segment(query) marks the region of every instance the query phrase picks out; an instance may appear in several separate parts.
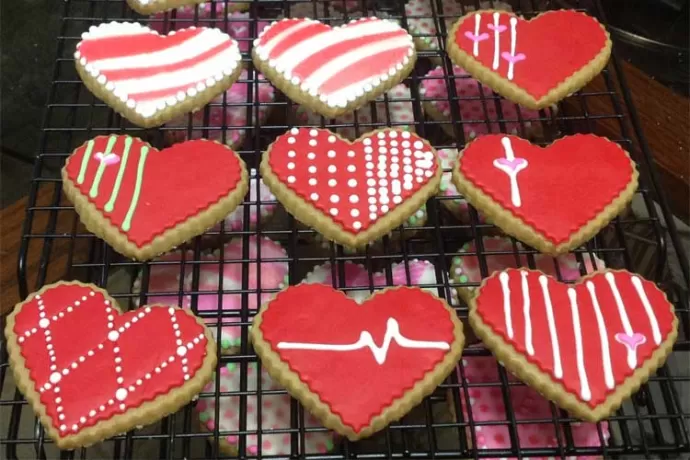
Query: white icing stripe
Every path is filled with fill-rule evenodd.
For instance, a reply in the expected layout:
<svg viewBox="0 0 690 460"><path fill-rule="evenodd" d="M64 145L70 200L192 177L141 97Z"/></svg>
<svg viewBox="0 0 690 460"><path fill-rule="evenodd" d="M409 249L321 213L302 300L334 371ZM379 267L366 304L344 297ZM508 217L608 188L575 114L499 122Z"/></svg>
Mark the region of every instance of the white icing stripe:
<svg viewBox="0 0 690 460"><path fill-rule="evenodd" d="M163 73L144 78L114 81L116 90L132 96L145 93L188 85L192 85L200 80L200 75L212 75L223 70L228 62L232 62L234 54L232 50L227 50L201 62L197 66L182 69L173 72Z"/></svg>
<svg viewBox="0 0 690 460"><path fill-rule="evenodd" d="M138 23L121 23L111 22L113 23L101 24L98 26L92 26L89 31L82 34L82 39L86 40L90 40L103 38L128 36L152 33L151 29L147 27L142 27L142 25Z"/></svg>
<svg viewBox="0 0 690 460"><path fill-rule="evenodd" d="M656 317L645 291L643 284L639 277L635 276L631 276L631 280L644 307L648 317L652 331L655 343L659 345L662 339L657 318Z"/></svg>
<svg viewBox="0 0 690 460"><path fill-rule="evenodd" d="M368 44L354 49L333 59L312 74L305 80L310 88L318 88L331 78L341 73L362 60L369 58L370 56L385 52L391 52L395 49L402 48L410 48L410 42L407 35L402 35L379 42Z"/></svg>
<svg viewBox="0 0 690 460"><path fill-rule="evenodd" d="M257 51L263 59L267 59L274 47L283 41L289 36L306 27L313 26L317 21L297 21L289 27L273 37L273 38L264 44L261 44L261 38L256 39L259 45Z"/></svg>
<svg viewBox="0 0 690 460"><path fill-rule="evenodd" d="M530 356L534 356L534 351L532 335L532 327L530 313L530 306L531 302L528 283L528 271L521 271L521 287L523 295L523 315L525 319L525 340L527 352Z"/></svg>
<svg viewBox="0 0 690 460"><path fill-rule="evenodd" d="M499 66L500 46L499 37L500 39L499 23L500 13L494 11L493 15L494 25L494 47L493 70L497 70Z"/></svg>
<svg viewBox="0 0 690 460"><path fill-rule="evenodd" d="M511 32L511 56L515 56L517 36L516 23L517 25L517 18L511 16L510 20ZM511 80L513 79L514 69L514 61L511 60L509 63L509 67L507 75L508 79Z"/></svg>
<svg viewBox="0 0 690 460"><path fill-rule="evenodd" d="M630 323L624 304L617 286L614 274L611 272L607 272L605 276L614 297L617 307L620 319L626 334L630 337L632 337L634 332ZM630 369L634 369L637 364L636 347L627 347L627 361Z"/></svg>
<svg viewBox="0 0 690 460"><path fill-rule="evenodd" d="M213 48L225 42L230 42L230 37L222 33L217 29L206 29L175 46L151 53L146 53L122 57L109 58L90 61L91 66L101 71L127 69L147 68L165 65L170 65L196 57Z"/></svg>
<svg viewBox="0 0 690 460"><path fill-rule="evenodd" d="M502 272L499 276L503 294L503 305L505 322L506 326L506 330L509 338L513 338L514 334L513 331L511 311L511 302L510 295L511 293L509 285L510 275L506 272Z"/></svg>
<svg viewBox="0 0 690 460"><path fill-rule="evenodd" d="M605 323L597 297L594 283L590 281L586 281L586 286L589 292L597 321L602 352L602 356L605 378L605 382L608 389L613 389L614 385L614 380L612 370L611 359L609 347L608 334Z"/></svg>
<svg viewBox="0 0 690 460"><path fill-rule="evenodd" d="M340 44L341 42L366 36L379 35L388 32L393 32L398 31L405 37L404 33L397 24L386 21L363 21L348 26L339 30L337 34L333 33L328 29L306 40L295 43L295 45L285 50L280 56L275 58L275 62L274 66L278 71L282 72L287 69L293 69L313 55L319 53L327 54L331 46Z"/></svg>
<svg viewBox="0 0 690 460"><path fill-rule="evenodd" d="M581 389L580 392L581 398L585 401L589 401L591 398L591 391L590 389L584 362L584 356L582 340L582 334L580 322L576 291L572 288L568 288L568 296L570 300L573 324L573 330L575 338L576 354L577 366Z"/></svg>
<svg viewBox="0 0 690 460"><path fill-rule="evenodd" d="M548 288L548 278L542 274L539 279L544 299L550 336L552 345L554 368L554 376L559 379L563 377L563 373L560 352L559 342L555 322L552 302Z"/></svg>
<svg viewBox="0 0 690 460"><path fill-rule="evenodd" d="M334 344L312 343L288 342L280 342L276 345L278 349L345 352L358 350L364 348L370 349L377 363L381 365L385 363L391 342L395 341L400 347L416 349L435 349L446 350L450 349L450 345L446 342L438 341L421 341L409 339L403 336L400 332L398 322L393 318L389 318L387 322L387 326L382 346L378 347L368 331L362 331L359 340L351 344Z"/></svg>
<svg viewBox="0 0 690 460"><path fill-rule="evenodd" d="M474 32L475 40L473 40L473 55L478 57L479 53L479 41L475 39L479 36L480 25L481 23L481 15L479 14L475 14L475 30Z"/></svg>

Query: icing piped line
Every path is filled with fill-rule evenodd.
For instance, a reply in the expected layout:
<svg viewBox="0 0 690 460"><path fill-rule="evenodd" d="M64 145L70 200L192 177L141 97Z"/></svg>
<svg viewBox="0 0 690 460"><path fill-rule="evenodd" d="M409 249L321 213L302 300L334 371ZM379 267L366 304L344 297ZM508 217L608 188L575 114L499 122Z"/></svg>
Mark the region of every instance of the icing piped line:
<svg viewBox="0 0 690 460"><path fill-rule="evenodd" d="M385 364L389 348L393 341L403 348L450 350L450 343L439 341L422 341L409 339L401 334L398 322L393 318L388 318L387 323L386 331L381 348L376 345L370 332L365 330L361 332L360 337L356 342L349 344L299 343L301 342L278 342L277 349L288 350L333 351L342 352L353 351L365 348L369 348L376 361L379 365Z"/></svg>
<svg viewBox="0 0 690 460"><path fill-rule="evenodd" d="M662 339L658 321L654 313L651 305L644 289L641 279L637 276L631 276L631 281L642 303L651 325L654 340L656 345L660 344Z"/></svg>
<svg viewBox="0 0 690 460"><path fill-rule="evenodd" d="M505 154L505 158L498 158L493 161L493 166L507 174L510 180L511 194L511 200L513 205L517 207L521 207L521 197L517 177L518 173L523 170L528 166L528 161L523 158L516 158L514 154L510 137L503 137L501 140Z"/></svg>
<svg viewBox="0 0 690 460"><path fill-rule="evenodd" d="M547 319L553 352L554 370L554 377L561 379L563 376L563 372L561 360L558 333L556 329L553 307L548 286L548 277L544 275L539 276L539 281L542 291L547 315Z"/></svg>
<svg viewBox="0 0 690 460"><path fill-rule="evenodd" d="M492 66L493 70L497 70L499 66L500 44L499 37L500 39L500 24L499 26L500 15L497 11L493 13L494 27L494 54Z"/></svg>
<svg viewBox="0 0 690 460"><path fill-rule="evenodd" d="M614 388L614 379L612 371L612 367L607 329L596 293L596 289L594 283L590 281L586 281L586 287L589 293L594 309L598 327L600 339L600 344L602 352L602 358L606 385L609 390Z"/></svg>
<svg viewBox="0 0 690 460"><path fill-rule="evenodd" d="M582 339L582 334L579 315L579 311L577 303L577 294L574 288L569 288L567 292L570 301L573 324L573 330L575 338L577 366L581 389L580 394L581 398L585 401L591 401L591 391L589 385L584 359L584 355Z"/></svg>
<svg viewBox="0 0 690 460"><path fill-rule="evenodd" d="M617 286L614 274L611 272L607 272L605 276L614 297L622 324L626 334L628 337L632 337L634 333L627 314L626 309ZM634 369L637 365L636 347L634 348L627 346L627 362L630 369ZM619 342L620 343L626 345L625 342Z"/></svg>

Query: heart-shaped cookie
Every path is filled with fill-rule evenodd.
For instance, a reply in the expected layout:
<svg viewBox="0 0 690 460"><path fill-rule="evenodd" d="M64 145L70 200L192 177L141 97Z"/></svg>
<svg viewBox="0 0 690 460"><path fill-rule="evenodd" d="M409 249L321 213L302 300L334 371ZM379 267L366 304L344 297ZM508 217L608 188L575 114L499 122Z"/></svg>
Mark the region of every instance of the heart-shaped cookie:
<svg viewBox="0 0 690 460"><path fill-rule="evenodd" d="M450 57L456 64L465 69L477 79L505 97L529 108L543 108L555 103L584 86L604 68L610 56L611 42L608 33L597 20L583 13L572 10L560 10L543 13L530 20L526 20L507 12L484 10L461 17L448 34L447 47Z"/></svg>
<svg viewBox="0 0 690 460"><path fill-rule="evenodd" d="M466 197L468 201L505 232L545 253L557 255L579 246L591 238L623 209L632 198L638 183L638 172L628 153L615 143L595 135L577 135L565 137L544 148L536 146L521 138L505 135L486 135L472 142L461 153L453 173L453 183ZM586 190L586 193L572 193L577 190Z"/></svg>
<svg viewBox="0 0 690 460"><path fill-rule="evenodd" d="M210 333L200 320L187 311L167 306L148 306L122 314L115 301L104 291L92 285L75 282L61 282L45 287L18 305L9 316L5 330L10 363L18 386L31 405L49 434L61 449L71 449L92 444L140 425L150 424L179 409L199 393L211 377L216 363L215 344Z"/></svg>
<svg viewBox="0 0 690 460"><path fill-rule="evenodd" d="M248 177L244 162L228 147L213 141L195 140L181 143L160 151L137 138L124 135L97 136L76 149L68 158L62 172L65 193L73 203L85 226L124 255L140 260L145 260L164 252L202 233L233 211L242 201L247 191Z"/></svg>
<svg viewBox="0 0 690 460"><path fill-rule="evenodd" d="M441 299L418 288L396 287L377 292L361 305L341 292L320 284L301 284L284 290L263 307L254 320L251 335L254 347L270 374L326 426L353 440L369 436L401 417L435 389L452 370L460 357L464 341L461 323L452 309Z"/></svg>
<svg viewBox="0 0 690 460"><path fill-rule="evenodd" d="M239 75L241 56L237 42L218 29L201 27L172 31L166 37L138 23L110 22L91 27L88 32L83 33L74 55L77 71L89 90L132 122L143 127L158 126L184 113L199 109L230 87Z"/></svg>
<svg viewBox="0 0 690 460"><path fill-rule="evenodd" d="M347 112L351 112L395 86L411 72L416 59L415 49L412 37L395 22L372 17L354 20L343 26L333 27L311 19L284 19L273 23L262 31L258 38L254 41L253 60L257 68L290 98L328 117L335 117Z"/></svg>
<svg viewBox="0 0 690 460"><path fill-rule="evenodd" d="M327 238L352 248L362 247L391 231L419 209L438 189L442 171L437 163L435 151L427 141L410 132L396 129L385 129L368 133L352 143L325 129L293 128L274 142L263 155L261 166L261 172L265 182L287 210L303 223L314 228Z"/></svg>
<svg viewBox="0 0 690 460"><path fill-rule="evenodd" d="M670 352L677 336L678 321L672 305L656 285L630 272L609 270L589 275L574 285L567 285L538 271L511 269L501 272L496 272L482 283L476 296L470 302L470 324L485 344L509 370L564 409L585 420L598 421L612 413L663 363Z"/></svg>

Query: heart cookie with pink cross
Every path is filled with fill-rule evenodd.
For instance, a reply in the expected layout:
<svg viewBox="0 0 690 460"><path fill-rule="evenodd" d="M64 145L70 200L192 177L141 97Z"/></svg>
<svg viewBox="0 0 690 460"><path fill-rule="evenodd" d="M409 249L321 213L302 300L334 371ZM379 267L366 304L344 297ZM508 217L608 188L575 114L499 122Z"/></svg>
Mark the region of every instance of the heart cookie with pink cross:
<svg viewBox="0 0 690 460"><path fill-rule="evenodd" d="M17 385L31 405L49 435L61 449L72 449L93 444L138 426L150 424L182 407L198 394L211 378L216 361L215 342L202 321L186 310L162 305L146 306L123 314L117 304L105 291L93 285L76 282L59 282L46 286L17 305L9 316L5 330L10 363Z"/></svg>
<svg viewBox="0 0 690 460"><path fill-rule="evenodd" d="M562 283L542 272L522 269L509 269L495 273L483 282L470 304L469 321L475 332L508 370L562 408L587 421L598 421L610 415L661 366L672 349L677 336L678 322L673 306L662 291L654 284L633 273L621 270L605 270L588 275L573 285Z"/></svg>
<svg viewBox="0 0 690 460"><path fill-rule="evenodd" d="M289 212L306 225L311 226L327 238L345 246L356 248L362 247L388 233L417 211L438 189L442 171L437 162L435 149L426 141L414 133L397 129L385 129L368 133L351 143L326 129L293 128L274 142L264 154L261 165L262 177L273 193Z"/></svg>

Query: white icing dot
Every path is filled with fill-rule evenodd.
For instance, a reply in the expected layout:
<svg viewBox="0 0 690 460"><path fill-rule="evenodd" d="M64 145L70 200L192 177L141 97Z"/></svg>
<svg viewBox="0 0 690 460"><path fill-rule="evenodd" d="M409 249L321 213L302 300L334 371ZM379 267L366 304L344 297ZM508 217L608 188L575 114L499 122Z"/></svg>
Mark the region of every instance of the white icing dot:
<svg viewBox="0 0 690 460"><path fill-rule="evenodd" d="M337 183L336 179L329 179L328 181L328 185L331 187L335 187L337 184Z"/></svg>
<svg viewBox="0 0 690 460"><path fill-rule="evenodd" d="M413 187L412 183L408 182L406 182L403 184L403 188L406 190L411 190Z"/></svg>
<svg viewBox="0 0 690 460"><path fill-rule="evenodd" d="M366 164L366 168L369 169L373 169L374 167L374 166L373 162L367 162Z"/></svg>
<svg viewBox="0 0 690 460"><path fill-rule="evenodd" d="M352 173L356 172L356 166L354 165L348 165L347 167L347 171Z"/></svg>
<svg viewBox="0 0 690 460"><path fill-rule="evenodd" d="M288 179L288 183L294 183L296 180L295 176L288 176L287 181Z"/></svg>
<svg viewBox="0 0 690 460"><path fill-rule="evenodd" d="M352 203L354 204L359 202L359 197L356 195L350 195L349 199L350 203Z"/></svg>
<svg viewBox="0 0 690 460"><path fill-rule="evenodd" d="M394 139L395 138L397 137L397 132L395 131L389 131L389 137Z"/></svg>
<svg viewBox="0 0 690 460"><path fill-rule="evenodd" d="M296 156L296 152L294 150L290 150L289 152L288 150L288 157L293 158Z"/></svg>
<svg viewBox="0 0 690 460"><path fill-rule="evenodd" d="M377 174L378 177L380 178L384 178L388 175L387 174L385 170L379 170Z"/></svg>
<svg viewBox="0 0 690 460"><path fill-rule="evenodd" d="M289 137L288 139L288 143L290 144L294 144L296 141L297 140L293 137Z"/></svg>
<svg viewBox="0 0 690 460"><path fill-rule="evenodd" d="M388 184L387 180L384 178L383 178L379 180L379 185L382 186L387 186Z"/></svg>
<svg viewBox="0 0 690 460"><path fill-rule="evenodd" d="M376 198L373 196L369 198L368 201L371 204L376 204L377 202Z"/></svg>
<svg viewBox="0 0 690 460"><path fill-rule="evenodd" d="M319 197L320 196L316 193L312 193L310 196L310 197L313 201L317 201Z"/></svg>
<svg viewBox="0 0 690 460"><path fill-rule="evenodd" d="M329 150L327 153L328 158L335 158L336 154L337 153L333 150ZM330 168L329 169L330 171Z"/></svg>
<svg viewBox="0 0 690 460"><path fill-rule="evenodd" d="M351 150L347 152L347 156L351 158L354 158L355 156L355 152Z"/></svg>
<svg viewBox="0 0 690 460"><path fill-rule="evenodd" d="M366 154L364 158L365 160L365 161L369 162L373 160L373 159L372 155L368 154Z"/></svg>
<svg viewBox="0 0 690 460"><path fill-rule="evenodd" d="M350 213L352 217L358 217L360 213L359 210L355 209L352 209Z"/></svg>
<svg viewBox="0 0 690 460"><path fill-rule="evenodd" d="M315 146L317 145L317 141L314 139L310 139L309 141L309 145L311 146Z"/></svg>
<svg viewBox="0 0 690 460"><path fill-rule="evenodd" d="M72 430L74 431L78 431L79 428L77 424L73 424L72 426Z"/></svg>
<svg viewBox="0 0 690 460"><path fill-rule="evenodd" d="M413 145L415 149L422 149L424 146L424 144L420 141L415 141Z"/></svg>
<svg viewBox="0 0 690 460"><path fill-rule="evenodd" d="M371 220L376 220L378 216L377 215L376 213L371 213L369 216Z"/></svg>
<svg viewBox="0 0 690 460"><path fill-rule="evenodd" d="M358 230L359 229L360 229L362 225L361 222L357 221L356 221L354 222L353 223L353 228Z"/></svg>
<svg viewBox="0 0 690 460"><path fill-rule="evenodd" d="M312 174L316 173L317 169L316 166L313 165L308 167L308 172Z"/></svg>
<svg viewBox="0 0 690 460"><path fill-rule="evenodd" d="M338 170L337 169L335 165L329 165L328 168L328 172L330 173L334 173Z"/></svg>
<svg viewBox="0 0 690 460"><path fill-rule="evenodd" d="M349 179L348 182L348 186L352 187L356 187L357 186L357 182L356 179Z"/></svg>
<svg viewBox="0 0 690 460"><path fill-rule="evenodd" d="M315 129L311 129L309 133L310 135L310 136L314 137L318 136L318 131Z"/></svg>
<svg viewBox="0 0 690 460"><path fill-rule="evenodd" d="M373 153L373 148L368 146L369 147L365 147L364 150L365 154L369 154Z"/></svg>
<svg viewBox="0 0 690 460"><path fill-rule="evenodd" d="M383 132L379 132L377 135L379 139L384 139L385 137L385 133Z"/></svg>
<svg viewBox="0 0 690 460"><path fill-rule="evenodd" d="M291 134L296 135L299 133L299 129L295 127L293 127L290 131Z"/></svg>
<svg viewBox="0 0 690 460"><path fill-rule="evenodd" d="M314 178L310 178L308 181L309 185L313 186L317 185L317 180Z"/></svg>
<svg viewBox="0 0 690 460"><path fill-rule="evenodd" d="M290 162L287 164L287 168L292 170L293 169L295 168L295 164L294 162Z"/></svg>
<svg viewBox="0 0 690 460"><path fill-rule="evenodd" d="M369 195L375 195L376 193L376 189L372 187L369 187L367 191Z"/></svg>
<svg viewBox="0 0 690 460"><path fill-rule="evenodd" d="M366 146L367 146L371 145L372 141L370 138L367 138L363 140L363 144Z"/></svg>
<svg viewBox="0 0 690 460"><path fill-rule="evenodd" d="M330 196L330 201L333 203L338 203L339 201L339 196L334 194Z"/></svg>
<svg viewBox="0 0 690 460"><path fill-rule="evenodd" d="M178 356L185 356L187 352L187 351L186 347L182 346L181 346L177 348L176 352Z"/></svg>
<svg viewBox="0 0 690 460"><path fill-rule="evenodd" d="M62 377L60 373L58 372L54 372L50 375L49 379L52 384L56 384L60 381Z"/></svg>
<svg viewBox="0 0 690 460"><path fill-rule="evenodd" d="M389 209L387 205L382 205L381 208L381 212L385 213L389 211Z"/></svg>
<svg viewBox="0 0 690 460"><path fill-rule="evenodd" d="M336 137L334 135L330 135L328 138L328 142L331 143L335 143L336 141Z"/></svg>
<svg viewBox="0 0 690 460"><path fill-rule="evenodd" d="M393 202L396 204L400 204L402 201L402 197L399 195L395 195L393 198Z"/></svg>
<svg viewBox="0 0 690 460"><path fill-rule="evenodd" d="M39 326L44 329L48 327L51 321L46 318L42 318L39 322Z"/></svg>
<svg viewBox="0 0 690 460"><path fill-rule="evenodd" d="M371 178L367 180L367 185L370 186L375 186L376 184L376 180L372 178Z"/></svg>
<svg viewBox="0 0 690 460"><path fill-rule="evenodd" d="M308 159L310 160L314 160L316 156L314 152L309 152L307 156Z"/></svg>
<svg viewBox="0 0 690 460"><path fill-rule="evenodd" d="M330 212L331 215L336 216L338 213L338 209L335 208L331 208L329 212Z"/></svg>
<svg viewBox="0 0 690 460"><path fill-rule="evenodd" d="M386 154L388 151L386 147L380 147L378 151L379 151L380 154Z"/></svg>
<svg viewBox="0 0 690 460"><path fill-rule="evenodd" d="M366 176L369 177L373 177L373 171L368 170L367 172L366 170Z"/></svg>
<svg viewBox="0 0 690 460"><path fill-rule="evenodd" d="M110 341L114 341L118 340L119 336L119 334L117 331L113 330L108 333L108 338Z"/></svg>

